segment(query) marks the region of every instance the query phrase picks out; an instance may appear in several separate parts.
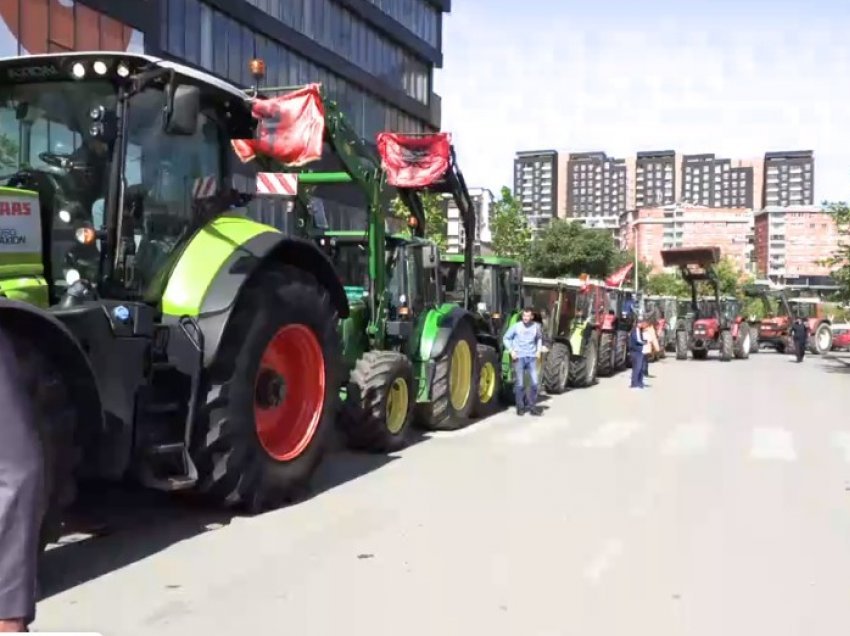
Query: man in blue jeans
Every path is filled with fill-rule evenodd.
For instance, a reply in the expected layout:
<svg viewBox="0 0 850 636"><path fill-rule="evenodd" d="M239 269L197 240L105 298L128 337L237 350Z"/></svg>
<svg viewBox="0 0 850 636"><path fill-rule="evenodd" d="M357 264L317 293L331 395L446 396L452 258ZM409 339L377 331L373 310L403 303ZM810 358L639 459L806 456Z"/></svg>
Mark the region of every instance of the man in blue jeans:
<svg viewBox="0 0 850 636"><path fill-rule="evenodd" d="M541 415L541 410L536 405L539 383L537 371L537 362L542 352L542 332L540 324L533 321L533 309L525 308L522 313L522 320L509 328L503 339L504 346L509 351L514 362L515 388L515 394L517 414L522 415L527 411L534 415ZM524 385L524 375L528 372L531 385L527 394Z"/></svg>
<svg viewBox="0 0 850 636"><path fill-rule="evenodd" d="M644 374L644 354L643 350L644 344L644 340L641 333L647 324L642 320L636 320L631 332L629 340L629 351L631 358L632 367L631 382L630 388L646 388L643 382Z"/></svg>

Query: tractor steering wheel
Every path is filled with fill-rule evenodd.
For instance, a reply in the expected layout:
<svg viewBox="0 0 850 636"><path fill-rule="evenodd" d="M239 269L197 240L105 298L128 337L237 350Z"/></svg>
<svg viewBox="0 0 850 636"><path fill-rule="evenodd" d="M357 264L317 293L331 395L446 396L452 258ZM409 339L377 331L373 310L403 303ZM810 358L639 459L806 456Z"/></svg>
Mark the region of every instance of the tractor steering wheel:
<svg viewBox="0 0 850 636"><path fill-rule="evenodd" d="M39 159L49 166L62 169L67 169L72 162L70 154L59 154L47 152L43 152L38 155Z"/></svg>

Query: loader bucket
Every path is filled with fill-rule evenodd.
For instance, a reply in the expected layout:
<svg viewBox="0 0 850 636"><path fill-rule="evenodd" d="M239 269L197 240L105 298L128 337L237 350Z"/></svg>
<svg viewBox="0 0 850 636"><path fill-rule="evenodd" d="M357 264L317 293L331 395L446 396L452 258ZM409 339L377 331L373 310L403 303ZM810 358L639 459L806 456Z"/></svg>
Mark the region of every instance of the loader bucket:
<svg viewBox="0 0 850 636"><path fill-rule="evenodd" d="M694 247L692 248L674 248L661 251L662 260L665 267L676 266L680 267L695 266L705 268L717 264L720 260L720 247Z"/></svg>

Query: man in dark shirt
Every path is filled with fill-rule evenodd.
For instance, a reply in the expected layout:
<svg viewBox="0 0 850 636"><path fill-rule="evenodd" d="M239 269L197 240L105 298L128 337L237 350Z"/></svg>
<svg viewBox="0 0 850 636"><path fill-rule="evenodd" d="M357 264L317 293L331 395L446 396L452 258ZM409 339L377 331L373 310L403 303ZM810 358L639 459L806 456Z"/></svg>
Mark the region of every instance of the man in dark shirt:
<svg viewBox="0 0 850 636"><path fill-rule="evenodd" d="M791 328L791 334L795 349L796 359L798 363L803 361L808 338L808 329L804 322L799 318L797 318Z"/></svg>

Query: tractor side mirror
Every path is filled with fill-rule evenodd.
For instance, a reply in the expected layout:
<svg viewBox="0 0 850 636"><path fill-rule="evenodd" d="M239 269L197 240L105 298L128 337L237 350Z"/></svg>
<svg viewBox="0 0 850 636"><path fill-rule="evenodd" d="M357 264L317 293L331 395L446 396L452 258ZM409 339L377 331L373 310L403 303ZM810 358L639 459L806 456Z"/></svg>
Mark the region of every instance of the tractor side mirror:
<svg viewBox="0 0 850 636"><path fill-rule="evenodd" d="M178 85L169 95L164 118L164 130L166 134L185 136L190 136L196 134L200 108L200 89L194 86L186 85Z"/></svg>

